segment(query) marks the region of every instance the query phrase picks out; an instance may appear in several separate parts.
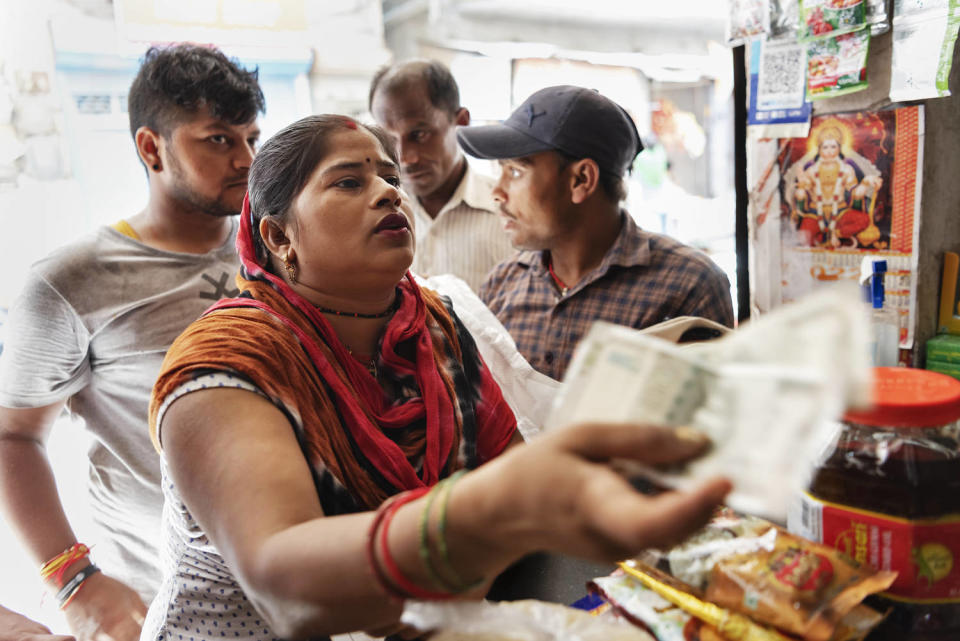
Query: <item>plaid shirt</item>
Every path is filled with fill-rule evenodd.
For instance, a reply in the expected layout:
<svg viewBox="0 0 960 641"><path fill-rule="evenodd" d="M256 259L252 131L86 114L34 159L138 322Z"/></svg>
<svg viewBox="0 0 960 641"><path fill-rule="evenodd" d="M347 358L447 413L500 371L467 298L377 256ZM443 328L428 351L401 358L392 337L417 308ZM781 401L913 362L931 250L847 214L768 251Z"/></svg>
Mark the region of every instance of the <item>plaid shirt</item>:
<svg viewBox="0 0 960 641"><path fill-rule="evenodd" d="M495 267L480 290L480 297L497 316L514 339L519 350L534 368L558 380L562 378L576 345L595 320L602 320L641 329L678 316L699 316L733 327L733 313L729 282L723 271L706 255L669 237L641 230L627 213L623 211L621 231L599 266L562 296L548 271L546 251L525 251Z"/></svg>

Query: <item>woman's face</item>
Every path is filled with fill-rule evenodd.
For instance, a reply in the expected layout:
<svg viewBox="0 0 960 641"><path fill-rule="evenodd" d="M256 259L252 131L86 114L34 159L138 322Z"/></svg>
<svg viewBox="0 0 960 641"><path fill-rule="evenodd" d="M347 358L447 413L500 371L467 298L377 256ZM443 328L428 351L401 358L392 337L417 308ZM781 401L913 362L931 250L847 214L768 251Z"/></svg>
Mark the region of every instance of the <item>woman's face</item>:
<svg viewBox="0 0 960 641"><path fill-rule="evenodd" d="M401 209L400 175L398 167L383 150L378 140L363 128L343 130L332 135L327 143L330 151L315 169L302 190L294 199L286 231L296 255L298 270L297 280L335 295L348 295L399 281L413 260L414 240L410 221Z"/></svg>

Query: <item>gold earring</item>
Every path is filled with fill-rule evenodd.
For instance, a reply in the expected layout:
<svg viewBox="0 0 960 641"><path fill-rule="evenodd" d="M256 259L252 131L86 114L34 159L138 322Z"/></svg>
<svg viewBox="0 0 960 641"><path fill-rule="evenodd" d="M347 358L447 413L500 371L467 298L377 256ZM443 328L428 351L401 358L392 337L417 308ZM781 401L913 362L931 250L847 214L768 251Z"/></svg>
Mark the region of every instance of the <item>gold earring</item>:
<svg viewBox="0 0 960 641"><path fill-rule="evenodd" d="M291 282L296 282L297 268L295 263L291 262L289 254L288 254L283 257L284 268L287 273L289 278Z"/></svg>

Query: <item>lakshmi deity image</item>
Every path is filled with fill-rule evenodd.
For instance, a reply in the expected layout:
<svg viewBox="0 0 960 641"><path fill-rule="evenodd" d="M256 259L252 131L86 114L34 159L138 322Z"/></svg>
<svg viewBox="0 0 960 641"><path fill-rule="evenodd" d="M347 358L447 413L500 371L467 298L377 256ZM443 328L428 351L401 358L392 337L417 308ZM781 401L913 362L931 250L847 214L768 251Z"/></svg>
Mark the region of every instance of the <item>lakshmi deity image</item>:
<svg viewBox="0 0 960 641"><path fill-rule="evenodd" d="M785 202L790 203L790 219L806 245L834 248L879 248L881 232L875 224L874 213L878 194L883 182L880 172L874 164L852 149L852 134L844 123L836 119L829 119L810 132L810 151L791 166L784 176L786 189Z"/></svg>

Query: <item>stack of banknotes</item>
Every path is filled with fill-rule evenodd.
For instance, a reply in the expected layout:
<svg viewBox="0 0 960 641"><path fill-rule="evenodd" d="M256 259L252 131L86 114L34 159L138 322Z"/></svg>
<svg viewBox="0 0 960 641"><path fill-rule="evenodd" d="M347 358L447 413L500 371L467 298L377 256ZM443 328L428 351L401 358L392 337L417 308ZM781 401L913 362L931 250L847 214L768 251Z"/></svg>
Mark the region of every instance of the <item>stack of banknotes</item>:
<svg viewBox="0 0 960 641"><path fill-rule="evenodd" d="M736 510L784 523L790 502L805 485L821 449L826 445L845 409L867 407L871 401L870 322L855 285L838 284L744 324L719 339L681 346L643 332L598 321L578 346L547 421L547 430L581 422L630 422L695 428L709 436L713 444L710 453L678 470L639 470L655 481L677 489L711 476L724 475L735 483L727 504Z"/></svg>

